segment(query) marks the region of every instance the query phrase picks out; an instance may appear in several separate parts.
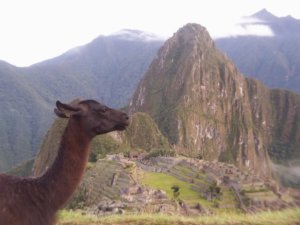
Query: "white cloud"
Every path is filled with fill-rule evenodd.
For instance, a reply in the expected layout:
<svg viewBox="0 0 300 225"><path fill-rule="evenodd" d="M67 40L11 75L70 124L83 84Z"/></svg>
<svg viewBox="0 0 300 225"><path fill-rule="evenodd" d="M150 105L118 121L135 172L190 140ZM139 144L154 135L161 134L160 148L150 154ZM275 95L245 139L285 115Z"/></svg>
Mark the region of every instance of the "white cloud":
<svg viewBox="0 0 300 225"><path fill-rule="evenodd" d="M253 24L249 24L251 25L243 25L237 26L236 32L232 35L237 36L253 35L256 36L272 36L274 35L272 30L271 30L269 26L265 25Z"/></svg>
<svg viewBox="0 0 300 225"><path fill-rule="evenodd" d="M149 33L137 30L127 29L123 29L123 30L110 34L113 36L118 36L123 39L130 40L138 40L147 42L150 41L159 41L164 40L164 38L155 34L151 33Z"/></svg>
<svg viewBox="0 0 300 225"><path fill-rule="evenodd" d="M219 31L215 33L211 33L214 38L220 38L232 36L261 36L273 36L274 34L271 28L265 23L264 22L257 19L248 17L249 18L243 18L236 22L229 24L228 25L224 30L217 30Z"/></svg>

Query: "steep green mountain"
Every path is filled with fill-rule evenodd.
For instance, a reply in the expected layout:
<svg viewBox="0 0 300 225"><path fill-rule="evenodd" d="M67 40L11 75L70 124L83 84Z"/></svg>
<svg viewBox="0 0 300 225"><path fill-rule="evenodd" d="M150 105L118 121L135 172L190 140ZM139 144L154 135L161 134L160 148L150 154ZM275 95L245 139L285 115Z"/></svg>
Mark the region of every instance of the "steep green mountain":
<svg viewBox="0 0 300 225"><path fill-rule="evenodd" d="M270 163L268 151L275 144L279 142L284 144L288 143L292 146L294 152L298 151L300 144L300 96L292 92L268 89L256 80L245 78L230 60L217 49L205 28L196 24L188 24L179 30L173 37L169 39L159 51L159 56L153 61L137 89L130 103L129 110L132 113L141 111L149 113L157 123L163 134L167 136L170 143L175 146L177 152L184 155L202 158L212 161L217 160L236 164L240 168L250 168L257 173L263 176L270 176ZM280 151L285 151L283 147Z"/></svg>
<svg viewBox="0 0 300 225"><path fill-rule="evenodd" d="M268 151L271 157L275 163L281 164L287 166L296 167L300 165L300 135L299 131L300 121L300 95L295 94L284 90L271 90L272 117L273 117L272 139L272 143L268 147ZM300 188L300 176L298 175L299 179L298 183Z"/></svg>
<svg viewBox="0 0 300 225"><path fill-rule="evenodd" d="M148 152L160 150L164 151L168 151L170 147L166 138L161 133L156 124L148 114L142 113L137 113L131 116L131 125L123 132L114 132L104 135L100 135L93 139L90 150L90 156L89 161L94 162L99 159L104 158L109 154L123 153L128 155L130 151L141 151ZM67 120L65 119L57 118L48 131L44 139L40 149L34 161L33 172L34 175L39 175L43 173L43 171L51 165L57 154L57 152L63 132L67 124Z"/></svg>
<svg viewBox="0 0 300 225"><path fill-rule="evenodd" d="M100 36L89 44L75 48L60 56L25 68L19 68L4 62L0 62L0 100L1 104L0 119L0 171L4 171L19 163L24 160L32 158L42 143L42 139L53 120L53 108L56 100L69 101L77 97L97 99L113 107L122 107L126 105L144 72L156 54L157 50L161 45L162 41L154 37L138 31L126 30L110 36Z"/></svg>
<svg viewBox="0 0 300 225"><path fill-rule="evenodd" d="M0 75L1 79L0 86L0 100L1 104L0 117L0 171L7 169L25 159L29 159L35 154L34 149L43 137L45 128L51 119L51 114L52 110L41 96L38 95L23 79L22 70L4 62L0 62Z"/></svg>
<svg viewBox="0 0 300 225"><path fill-rule="evenodd" d="M300 46L300 20L294 18L290 16L284 17L276 17L266 10L262 10L257 13L247 18L250 22L246 22L241 26L262 25L269 27L275 35L266 37L264 36L240 36L221 38L216 40L216 45L232 59L242 73L248 76L256 78L262 81L263 83L272 88L282 88L291 90L300 93L300 54L299 50Z"/></svg>

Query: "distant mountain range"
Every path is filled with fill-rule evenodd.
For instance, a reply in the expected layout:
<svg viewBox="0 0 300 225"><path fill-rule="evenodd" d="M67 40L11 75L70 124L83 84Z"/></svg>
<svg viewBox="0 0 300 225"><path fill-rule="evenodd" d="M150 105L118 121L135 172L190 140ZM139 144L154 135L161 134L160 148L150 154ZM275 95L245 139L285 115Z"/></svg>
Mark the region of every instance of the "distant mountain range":
<svg viewBox="0 0 300 225"><path fill-rule="evenodd" d="M158 48L162 45L163 41L152 35L147 34L140 31L130 30L125 30L110 36L100 36L89 44L72 49L64 54L55 58L24 68L19 68L11 65L5 62L0 62L0 100L1 104L0 119L0 172L9 168L25 159L34 157L39 148L43 138L46 132L53 120L53 109L55 100L70 101L76 98L90 98L97 99L113 107L123 107L127 104L139 81L151 61L156 55Z"/></svg>
<svg viewBox="0 0 300 225"><path fill-rule="evenodd" d="M248 26L259 25L267 27L273 32L273 36L238 36L222 38L216 40L216 45L232 59L242 73L247 76L256 78L260 80L269 87L274 88L281 88L291 90L300 93L300 20L294 18L290 16L284 17L277 17L273 15L265 9L260 11L249 17L245 17L241 26L246 27Z"/></svg>

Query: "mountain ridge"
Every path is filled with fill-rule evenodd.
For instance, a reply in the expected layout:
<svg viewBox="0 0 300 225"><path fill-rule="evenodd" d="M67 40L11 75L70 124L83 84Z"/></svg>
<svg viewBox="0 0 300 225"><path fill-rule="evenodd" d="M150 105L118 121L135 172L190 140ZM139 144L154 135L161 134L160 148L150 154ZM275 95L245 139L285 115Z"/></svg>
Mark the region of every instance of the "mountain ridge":
<svg viewBox="0 0 300 225"><path fill-rule="evenodd" d="M298 50L300 47L300 20L289 16L285 17L277 17L265 10L262 10L257 13L245 18L244 22L240 25L243 26L262 25L272 30L273 35L269 36L261 36L249 35L230 37L220 38L215 40L216 46L224 52L227 56L231 58L242 73L249 77L253 77L261 81L270 88L281 88L300 93L300 55Z"/></svg>
<svg viewBox="0 0 300 225"><path fill-rule="evenodd" d="M275 19L278 19L278 17L274 15L265 8L263 8L263 9L249 16L249 17L256 18L268 21L271 21Z"/></svg>
<svg viewBox="0 0 300 225"><path fill-rule="evenodd" d="M111 107L122 107L126 105L135 87L154 56L162 43L158 41L127 40L109 36L100 36L87 45L79 47L57 57L33 65L28 67L17 67L0 60L0 71L1 79L0 100L2 102L2 109L0 113L0 139L2 144L0 148L0 171L6 170L19 163L23 160L31 158L36 154L41 143L42 139L54 118L53 113L53 108L56 100L68 102L74 99L75 97L96 99L105 103L108 102ZM9 112L11 111L15 112L15 114Z"/></svg>
<svg viewBox="0 0 300 225"><path fill-rule="evenodd" d="M250 16L243 18L247 19L247 18L257 19L260 21L254 21L247 22L247 20L246 20L245 24L261 24L266 25L270 27L274 33L275 36L282 37L293 37L297 36L297 38L300 34L299 30L300 26L300 19L297 19L289 15L287 16L282 17L278 17L274 15L265 9L263 9Z"/></svg>
<svg viewBox="0 0 300 225"><path fill-rule="evenodd" d="M278 92L269 90L256 80L243 77L230 59L225 56L217 49L205 28L196 24L188 24L171 37L159 51L159 56L153 61L144 77L140 83L130 103L129 109L131 113L139 111L150 113L157 123L162 131L168 138L171 144L177 146L177 152L195 157L199 156L207 160L219 160L234 163L240 168L249 167L262 176L270 176L271 172L269 158L267 149L274 139L282 137L273 133L274 119L272 115L278 113L271 103L271 95ZM298 100L289 105L293 113L292 120L295 124L284 125L284 120L280 121L282 128L287 130L287 135L293 133L293 143L299 147L300 124L297 118L300 112L300 106ZM299 95L287 92L291 99L298 99Z"/></svg>

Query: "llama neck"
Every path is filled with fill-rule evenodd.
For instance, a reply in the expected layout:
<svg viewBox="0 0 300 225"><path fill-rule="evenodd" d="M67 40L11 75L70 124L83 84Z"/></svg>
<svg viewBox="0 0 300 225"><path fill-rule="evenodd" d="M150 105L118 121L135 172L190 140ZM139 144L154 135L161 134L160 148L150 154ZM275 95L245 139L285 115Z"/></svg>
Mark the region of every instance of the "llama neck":
<svg viewBox="0 0 300 225"><path fill-rule="evenodd" d="M89 145L91 138L85 135L80 132L80 126L74 121L70 119L68 124L63 134L61 142L56 159L50 168L39 178L40 182L39 183L43 185L47 193L46 194L49 203L53 208L57 209L63 206L71 196L75 190L79 183L82 177L87 161L88 161Z"/></svg>

